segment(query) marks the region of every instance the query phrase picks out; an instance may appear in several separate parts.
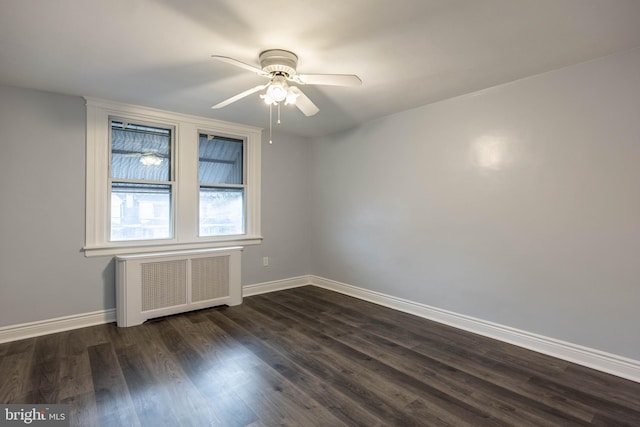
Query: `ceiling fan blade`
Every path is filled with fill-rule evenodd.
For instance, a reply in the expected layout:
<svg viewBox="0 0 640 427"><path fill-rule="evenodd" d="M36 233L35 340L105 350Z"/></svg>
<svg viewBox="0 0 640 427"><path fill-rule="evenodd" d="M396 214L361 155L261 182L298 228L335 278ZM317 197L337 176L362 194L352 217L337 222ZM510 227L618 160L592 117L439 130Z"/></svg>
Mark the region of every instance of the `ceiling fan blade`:
<svg viewBox="0 0 640 427"><path fill-rule="evenodd" d="M339 74L303 74L297 76L300 82L305 84L316 85L352 86L359 86L363 84L361 80L357 75Z"/></svg>
<svg viewBox="0 0 640 427"><path fill-rule="evenodd" d="M229 57L216 55L212 55L211 57L220 61L225 62L230 64L253 72L259 75L267 77L270 75L261 69Z"/></svg>
<svg viewBox="0 0 640 427"><path fill-rule="evenodd" d="M217 109L222 108L245 97L250 95L263 89L270 85L268 82L267 84L254 87L236 95L225 100L211 107L213 109Z"/></svg>
<svg viewBox="0 0 640 427"><path fill-rule="evenodd" d="M308 117L315 115L319 112L319 108L298 88L294 86L290 86L290 90L294 92L297 96L295 104L298 109L304 114Z"/></svg>

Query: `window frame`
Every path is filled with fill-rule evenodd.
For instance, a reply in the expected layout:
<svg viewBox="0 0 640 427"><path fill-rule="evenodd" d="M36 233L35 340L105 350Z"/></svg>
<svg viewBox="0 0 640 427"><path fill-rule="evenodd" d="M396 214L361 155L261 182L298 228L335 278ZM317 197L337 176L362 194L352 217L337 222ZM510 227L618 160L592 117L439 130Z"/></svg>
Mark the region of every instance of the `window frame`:
<svg viewBox="0 0 640 427"><path fill-rule="evenodd" d="M252 245L261 243L261 194L260 169L262 129L249 126L196 116L93 98L86 96L86 188L85 243L83 249L86 256L98 256L160 251ZM110 241L110 143L110 125L112 119L164 127L170 127L174 130L173 141L173 215L172 221L173 237L169 239L126 241ZM199 207L198 144L200 132L220 136L244 140L245 208L245 233L241 235L199 236Z"/></svg>
<svg viewBox="0 0 640 427"><path fill-rule="evenodd" d="M175 197L176 179L175 154L176 144L176 129L172 126L167 126L161 123L136 121L135 125L139 125L160 128L164 128L170 130L169 163L169 176L167 181L156 181L151 183L168 185L171 189L170 196L170 235L175 237L176 231L175 219L176 207ZM173 237L160 239L138 240L121 240L115 241L110 239L113 224L110 219L112 210L113 194L113 182L133 182L133 180L128 180L121 178L113 178L112 173L112 163L113 157L112 152L113 126L113 122L120 122L124 123L131 122L130 119L114 116L109 116L108 120L109 126L109 144L108 189L109 193L107 197L108 210L107 233L107 240L114 243L127 242L139 242L144 241L165 242L172 241Z"/></svg>
<svg viewBox="0 0 640 427"><path fill-rule="evenodd" d="M198 204L197 208L198 214L198 237L203 238L207 238L212 236L204 236L200 234L201 220L200 211L201 213L201 202L200 195L203 187L208 188L217 188L221 189L225 188L232 189L243 189L243 216L245 220L244 228L246 233L248 212L247 211L247 183L248 177L247 166L248 160L247 151L247 143L246 139L242 139L242 184L238 185L219 183L214 183L210 182L202 183L199 178L200 166L200 157L198 153L198 168L197 172L198 176ZM200 147L200 139L202 135L212 136L214 138L225 138L237 140L241 140L239 138L231 137L214 133L201 129L198 133L198 152Z"/></svg>

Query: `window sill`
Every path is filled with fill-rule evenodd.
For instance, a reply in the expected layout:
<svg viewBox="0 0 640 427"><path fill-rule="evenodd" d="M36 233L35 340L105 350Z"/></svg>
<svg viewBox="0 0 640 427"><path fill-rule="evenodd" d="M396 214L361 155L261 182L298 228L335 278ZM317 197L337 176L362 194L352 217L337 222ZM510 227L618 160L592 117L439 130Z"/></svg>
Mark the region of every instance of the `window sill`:
<svg viewBox="0 0 640 427"><path fill-rule="evenodd" d="M112 256L153 252L173 251L199 249L254 245L262 243L262 236L247 236L242 238L234 237L234 239L197 242L179 243L156 242L151 244L137 245L124 245L120 246L114 245L90 247L83 247L85 257Z"/></svg>

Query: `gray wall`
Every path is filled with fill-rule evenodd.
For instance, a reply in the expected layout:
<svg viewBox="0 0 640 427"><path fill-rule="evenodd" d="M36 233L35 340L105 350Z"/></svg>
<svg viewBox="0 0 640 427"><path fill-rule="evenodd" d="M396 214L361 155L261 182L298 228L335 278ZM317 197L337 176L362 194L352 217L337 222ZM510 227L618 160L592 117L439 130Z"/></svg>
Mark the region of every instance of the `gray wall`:
<svg viewBox="0 0 640 427"><path fill-rule="evenodd" d="M313 273L319 276L539 334L640 360L640 342L638 338L640 285L640 51L637 50L545 74L386 117L349 132L312 142L312 245Z"/></svg>
<svg viewBox="0 0 640 427"><path fill-rule="evenodd" d="M85 107L83 98L0 86L0 268L0 327L22 323L113 308L115 299L114 267L111 257L86 258L81 250L84 243L85 165ZM307 144L290 137L276 135L274 145L263 144L262 230L265 237L264 244L257 247L247 247L243 255L243 283L248 284L292 277L308 273L309 267L305 248L308 216L307 187L305 173L309 150ZM270 256L270 267L262 268L262 256Z"/></svg>
<svg viewBox="0 0 640 427"><path fill-rule="evenodd" d="M15 324L112 308L114 304L114 274L111 260L104 258L86 259L81 249L84 242L85 110L82 98L0 86L0 195L2 202L0 225L0 326Z"/></svg>
<svg viewBox="0 0 640 427"><path fill-rule="evenodd" d="M276 131L273 135L273 145L268 144L268 135L263 135L262 156L262 232L264 239L261 245L246 247L243 253L243 284L254 284L305 275L311 270L308 247L310 222L309 207L309 176L308 172L310 145L307 141L282 134ZM269 267L263 267L263 259L266 255L269 259Z"/></svg>

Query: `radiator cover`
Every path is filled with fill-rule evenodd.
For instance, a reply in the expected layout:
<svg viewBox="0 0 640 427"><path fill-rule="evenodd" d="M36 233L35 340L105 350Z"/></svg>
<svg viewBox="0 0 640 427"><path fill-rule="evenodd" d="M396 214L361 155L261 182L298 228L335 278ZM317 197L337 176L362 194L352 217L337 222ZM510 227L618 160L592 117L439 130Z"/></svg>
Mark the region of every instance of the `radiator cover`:
<svg viewBox="0 0 640 427"><path fill-rule="evenodd" d="M154 253L130 255L116 257L116 298L117 324L121 327L125 327L138 325L149 319L187 311L222 305L237 305L242 303L241 272L241 247Z"/></svg>

